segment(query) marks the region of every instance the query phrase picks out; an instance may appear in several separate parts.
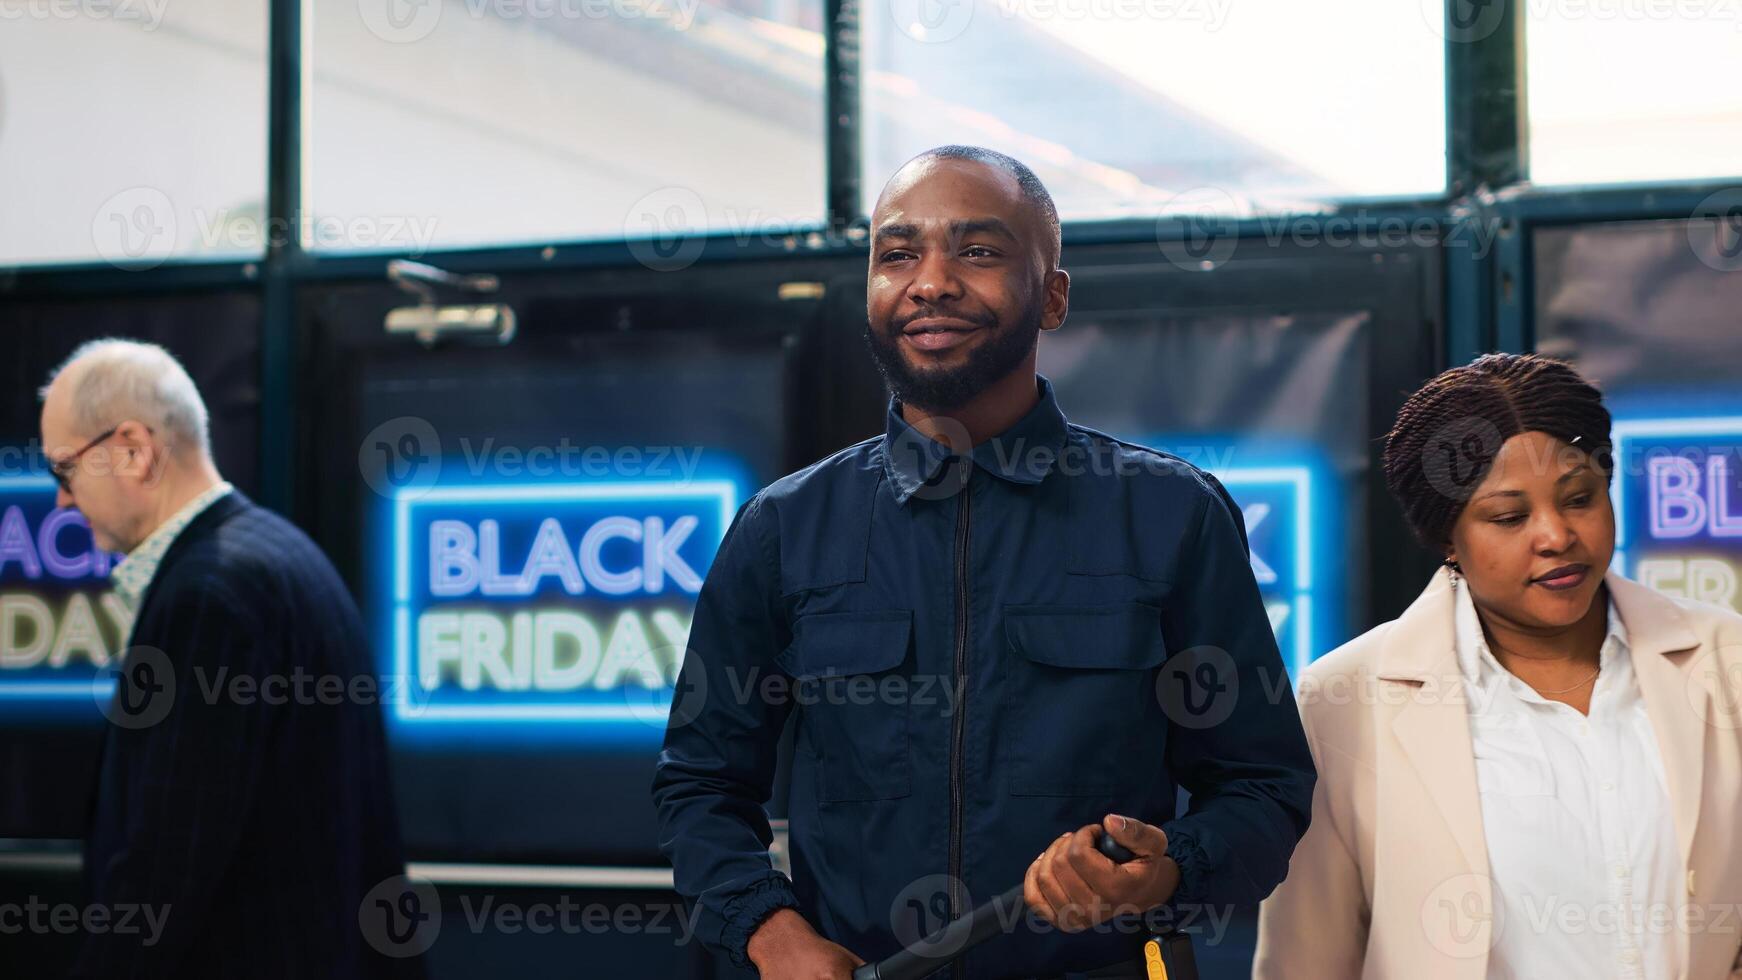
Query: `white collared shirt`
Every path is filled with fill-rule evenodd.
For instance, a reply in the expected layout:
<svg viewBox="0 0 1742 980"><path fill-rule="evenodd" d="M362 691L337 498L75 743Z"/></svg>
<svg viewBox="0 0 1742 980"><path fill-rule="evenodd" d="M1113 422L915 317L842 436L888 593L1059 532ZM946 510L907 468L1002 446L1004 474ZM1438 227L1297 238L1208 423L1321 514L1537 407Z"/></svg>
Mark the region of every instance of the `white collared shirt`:
<svg viewBox="0 0 1742 980"><path fill-rule="evenodd" d="M228 482L221 480L190 500L135 547L111 571L111 585L115 593L136 613L141 599L154 577L164 555L183 530L212 504L230 492L233 487Z"/></svg>
<svg viewBox="0 0 1742 980"><path fill-rule="evenodd" d="M1500 665L1490 651L1467 587L1454 576L1457 654L1466 687L1479 794L1495 904L1495 936L1486 977L1497 980L1563 977L1671 980L1684 969L1678 939L1682 877L1668 789L1658 743L1634 674L1627 635L1612 600L1588 717L1568 705L1546 699Z"/></svg>

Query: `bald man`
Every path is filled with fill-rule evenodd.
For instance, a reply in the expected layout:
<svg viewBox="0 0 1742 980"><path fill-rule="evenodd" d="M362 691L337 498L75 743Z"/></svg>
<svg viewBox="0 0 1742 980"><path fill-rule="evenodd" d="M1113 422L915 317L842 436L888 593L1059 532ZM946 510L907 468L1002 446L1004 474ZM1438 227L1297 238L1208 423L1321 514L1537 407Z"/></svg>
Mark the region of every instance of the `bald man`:
<svg viewBox="0 0 1742 980"><path fill-rule="evenodd" d="M1028 913L973 951L935 950L949 980L1142 976L1142 930L1264 898L1280 880L1308 820L1315 770L1250 564L1240 512L1219 481L1177 457L1068 423L1035 363L1038 336L1065 323L1071 277L1061 268L1058 216L1044 185L1018 160L982 148L950 146L923 153L890 178L872 214L866 342L891 391L885 432L765 487L741 508L702 589L654 784L661 839L681 892L697 906L698 934L733 964L774 980L845 979L861 961L885 957L1020 881ZM771 868L766 814L781 727L797 715L789 813L793 878ZM1094 848L1104 833L1137 854L1117 867ZM1175 813L1179 786L1191 791L1190 812Z"/></svg>
<svg viewBox="0 0 1742 980"><path fill-rule="evenodd" d="M83 936L75 977L274 978L420 976L417 958L389 959L359 923L366 892L404 872L373 670L358 613L336 572L308 538L279 516L256 506L222 479L209 454L206 409L193 382L172 356L157 345L103 339L79 347L42 391L42 444L60 488L57 503L83 512L100 547L127 555L112 573L115 593L134 610L133 625L113 700L83 858L89 907L105 910L108 922ZM122 917L151 929L121 929Z"/></svg>

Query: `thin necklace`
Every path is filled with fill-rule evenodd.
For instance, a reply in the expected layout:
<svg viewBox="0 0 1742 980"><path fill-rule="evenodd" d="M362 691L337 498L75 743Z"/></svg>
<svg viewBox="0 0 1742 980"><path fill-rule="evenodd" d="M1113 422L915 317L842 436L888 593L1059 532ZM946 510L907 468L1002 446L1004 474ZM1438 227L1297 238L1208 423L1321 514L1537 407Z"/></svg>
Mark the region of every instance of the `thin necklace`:
<svg viewBox="0 0 1742 980"><path fill-rule="evenodd" d="M1536 689L1538 693L1544 695L1563 694L1582 687L1596 679L1600 675L1601 669L1599 662L1599 667L1588 677L1576 684L1559 690L1546 690ZM1491 642L1491 646L1500 651L1510 653L1498 644ZM1506 667L1509 672L1515 677L1519 676L1510 667ZM1503 667L1507 666L1502 663Z"/></svg>
<svg viewBox="0 0 1742 980"><path fill-rule="evenodd" d="M1600 673L1600 667L1592 675L1579 683L1570 687L1552 691L1540 690L1537 693L1546 695L1555 694L1563 694L1582 687L1587 684L1591 683Z"/></svg>
<svg viewBox="0 0 1742 980"><path fill-rule="evenodd" d="M1581 688L1595 680L1600 674L1601 670L1600 666L1588 677L1576 684L1566 688L1555 690L1546 690L1536 689L1538 694L1547 695L1563 694ZM1452 586L1455 592L1458 585L1458 576L1452 575ZM1518 676L1508 668L1508 672ZM1492 645L1499 649L1498 644Z"/></svg>

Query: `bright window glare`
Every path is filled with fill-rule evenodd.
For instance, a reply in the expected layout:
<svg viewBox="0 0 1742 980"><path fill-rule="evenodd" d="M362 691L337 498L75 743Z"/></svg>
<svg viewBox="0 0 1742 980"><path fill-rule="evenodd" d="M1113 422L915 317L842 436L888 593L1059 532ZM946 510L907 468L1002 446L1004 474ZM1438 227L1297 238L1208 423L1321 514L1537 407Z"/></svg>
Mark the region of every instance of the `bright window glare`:
<svg viewBox="0 0 1742 980"><path fill-rule="evenodd" d="M34 3L0 0L0 265L106 262L128 269L148 268L174 258L257 258L265 252L266 118L266 3L262 0L178 0L174 3Z"/></svg>
<svg viewBox="0 0 1742 980"><path fill-rule="evenodd" d="M1238 201L1237 210L1282 211L1313 207L1332 199L1436 195L1445 189L1444 42L1441 0L1350 0L1330 5L1274 0L900 0L865 6L865 205L869 211L882 184L904 160L929 147L949 143L979 144L1007 152L1036 169L1068 218L1155 214L1181 193L1201 202L1206 191Z"/></svg>
<svg viewBox="0 0 1742 980"><path fill-rule="evenodd" d="M1643 0L1531 0L1527 28L1531 181L1542 184L1654 181L1742 175L1742 88L1735 77L1742 62L1742 8L1727 0L1679 0L1673 3L1650 3Z"/></svg>
<svg viewBox="0 0 1742 980"><path fill-rule="evenodd" d="M425 0L315 0L305 205L320 223L305 230L306 244L318 250L420 251L425 248L591 239L645 238L706 231L767 238L821 225L824 202L821 0Z"/></svg>

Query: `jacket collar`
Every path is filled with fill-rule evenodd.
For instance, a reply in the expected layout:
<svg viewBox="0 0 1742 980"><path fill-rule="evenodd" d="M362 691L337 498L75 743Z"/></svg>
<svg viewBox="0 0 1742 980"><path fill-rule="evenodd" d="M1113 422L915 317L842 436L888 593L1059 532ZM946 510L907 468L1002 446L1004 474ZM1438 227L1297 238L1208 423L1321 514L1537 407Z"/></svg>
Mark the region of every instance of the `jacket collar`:
<svg viewBox="0 0 1742 980"><path fill-rule="evenodd" d="M186 550L205 538L236 514L252 506L252 502L239 490L232 487L228 492L218 497L189 521L164 552L154 574L134 607L136 613L142 611L167 573Z"/></svg>
<svg viewBox="0 0 1742 980"><path fill-rule="evenodd" d="M1048 378L1037 375L1039 398L1030 411L1004 432L975 445L969 454L974 464L991 474L1016 484L1038 484L1050 471L1066 441L1067 425ZM944 471L955 456L946 446L913 428L902 416L899 402L891 397L887 413L883 449L884 466L898 503L904 503L923 486L935 485L948 478Z"/></svg>
<svg viewBox="0 0 1742 980"><path fill-rule="evenodd" d="M1383 638L1375 668L1381 681L1423 682L1423 688L1397 713L1392 726L1404 753L1433 794L1471 868L1487 866L1465 698L1447 695L1463 683L1455 649L1454 599L1449 570L1442 568ZM1707 691L1690 677L1688 652L1701 646L1678 601L1611 571L1604 576L1610 598L1628 636L1630 661L1656 735L1665 769L1683 865L1690 860L1702 790L1706 723L1712 709Z"/></svg>
<svg viewBox="0 0 1742 980"><path fill-rule="evenodd" d="M195 519L215 502L232 491L231 485L221 479L188 501L128 553L125 559L110 572L113 591L134 609L156 574L161 562L173 543Z"/></svg>

